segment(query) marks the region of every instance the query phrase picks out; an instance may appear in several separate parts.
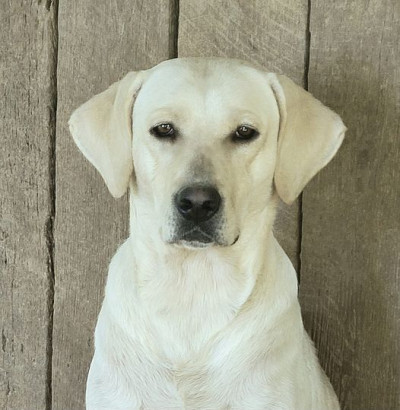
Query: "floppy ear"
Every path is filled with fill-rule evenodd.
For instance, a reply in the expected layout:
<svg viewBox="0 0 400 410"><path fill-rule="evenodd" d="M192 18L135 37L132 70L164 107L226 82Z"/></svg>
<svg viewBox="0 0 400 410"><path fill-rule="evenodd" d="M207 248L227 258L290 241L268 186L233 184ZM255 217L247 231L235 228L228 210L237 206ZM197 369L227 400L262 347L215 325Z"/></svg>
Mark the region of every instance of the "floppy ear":
<svg viewBox="0 0 400 410"><path fill-rule="evenodd" d="M142 82L142 72L130 72L121 80L113 84L105 91L97 95L74 111L69 121L70 131L76 144L82 152L101 174L111 194L117 198L122 196L126 191L133 168L131 148L132 132L132 116L133 102Z"/></svg>
<svg viewBox="0 0 400 410"><path fill-rule="evenodd" d="M340 117L321 103L310 94L285 76L273 74L269 74L270 84L275 96L278 105L280 116L280 126L278 140L277 160L274 178L276 188L279 195L284 202L289 204L293 202L313 176L331 160L342 143L346 129Z"/></svg>

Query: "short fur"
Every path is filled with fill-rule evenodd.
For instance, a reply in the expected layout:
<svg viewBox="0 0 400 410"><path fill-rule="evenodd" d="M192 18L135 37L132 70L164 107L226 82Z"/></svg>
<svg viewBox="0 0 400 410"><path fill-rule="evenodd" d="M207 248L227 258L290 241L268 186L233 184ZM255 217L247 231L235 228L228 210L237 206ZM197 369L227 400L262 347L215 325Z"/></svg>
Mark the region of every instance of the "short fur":
<svg viewBox="0 0 400 410"><path fill-rule="evenodd" d="M335 154L342 142L345 128L339 117L286 77L264 72L241 61L220 59L177 59L164 62L149 70L132 73L76 110L70 120L71 133L80 149L100 172L112 194L118 198L130 187L130 236L118 250L110 265L104 301L95 331L95 351L87 383L87 409L300 409L308 410L339 409L338 400L316 357L312 343L304 330L298 301L296 271L275 238L272 229L279 197L287 203L293 202L307 183ZM184 187L199 185L215 186L222 198L222 206L206 229L195 225L190 232L183 232L184 222L174 203L175 194ZM257 129L260 135L252 141L237 143L231 138L237 127L244 124ZM178 131L174 141L155 137L149 130L160 123L171 123ZM199 243L192 232L205 234L209 240Z"/></svg>

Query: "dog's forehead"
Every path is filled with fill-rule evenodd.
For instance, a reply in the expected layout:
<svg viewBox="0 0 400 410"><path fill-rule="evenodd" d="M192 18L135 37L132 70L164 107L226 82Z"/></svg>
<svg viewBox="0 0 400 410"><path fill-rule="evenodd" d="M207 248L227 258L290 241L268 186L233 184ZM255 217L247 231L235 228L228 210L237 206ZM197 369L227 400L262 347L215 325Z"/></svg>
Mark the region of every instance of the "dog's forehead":
<svg viewBox="0 0 400 410"><path fill-rule="evenodd" d="M139 94L138 99L142 110L152 111L168 107L174 107L179 110L196 109L197 112L206 105L209 111L227 109L231 111L235 109L247 110L252 108L265 111L266 98L269 88L265 74L252 67L230 60L189 60L172 60L161 64L150 70L148 76Z"/></svg>

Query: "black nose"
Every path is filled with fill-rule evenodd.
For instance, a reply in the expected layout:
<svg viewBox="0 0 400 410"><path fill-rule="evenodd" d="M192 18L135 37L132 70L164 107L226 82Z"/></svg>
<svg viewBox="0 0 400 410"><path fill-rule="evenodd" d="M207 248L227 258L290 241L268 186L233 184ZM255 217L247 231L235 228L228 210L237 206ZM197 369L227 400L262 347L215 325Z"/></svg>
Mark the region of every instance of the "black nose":
<svg viewBox="0 0 400 410"><path fill-rule="evenodd" d="M187 187L178 192L175 198L175 205L181 215L186 219L196 223L208 220L218 211L221 201L221 196L215 188L208 186L194 186L190 187Z"/></svg>

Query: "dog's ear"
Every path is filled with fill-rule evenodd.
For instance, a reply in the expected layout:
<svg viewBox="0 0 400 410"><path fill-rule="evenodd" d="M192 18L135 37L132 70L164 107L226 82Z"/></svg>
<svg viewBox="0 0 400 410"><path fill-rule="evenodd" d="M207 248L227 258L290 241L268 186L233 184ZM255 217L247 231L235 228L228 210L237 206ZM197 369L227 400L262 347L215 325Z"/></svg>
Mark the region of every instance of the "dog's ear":
<svg viewBox="0 0 400 410"><path fill-rule="evenodd" d="M279 130L277 160L274 178L275 185L279 196L284 202L289 204L293 202L313 176L331 160L342 143L346 129L340 117L321 103L310 94L285 76L273 74L268 74L270 84L276 99L280 115L280 125Z"/></svg>
<svg viewBox="0 0 400 410"><path fill-rule="evenodd" d="M95 96L74 111L69 121L70 131L76 144L89 161L93 164L102 176L111 194L117 198L122 196L126 191L133 168L131 148L132 132L132 112L134 100L142 83L142 72L130 72L121 80L113 84L105 91Z"/></svg>

